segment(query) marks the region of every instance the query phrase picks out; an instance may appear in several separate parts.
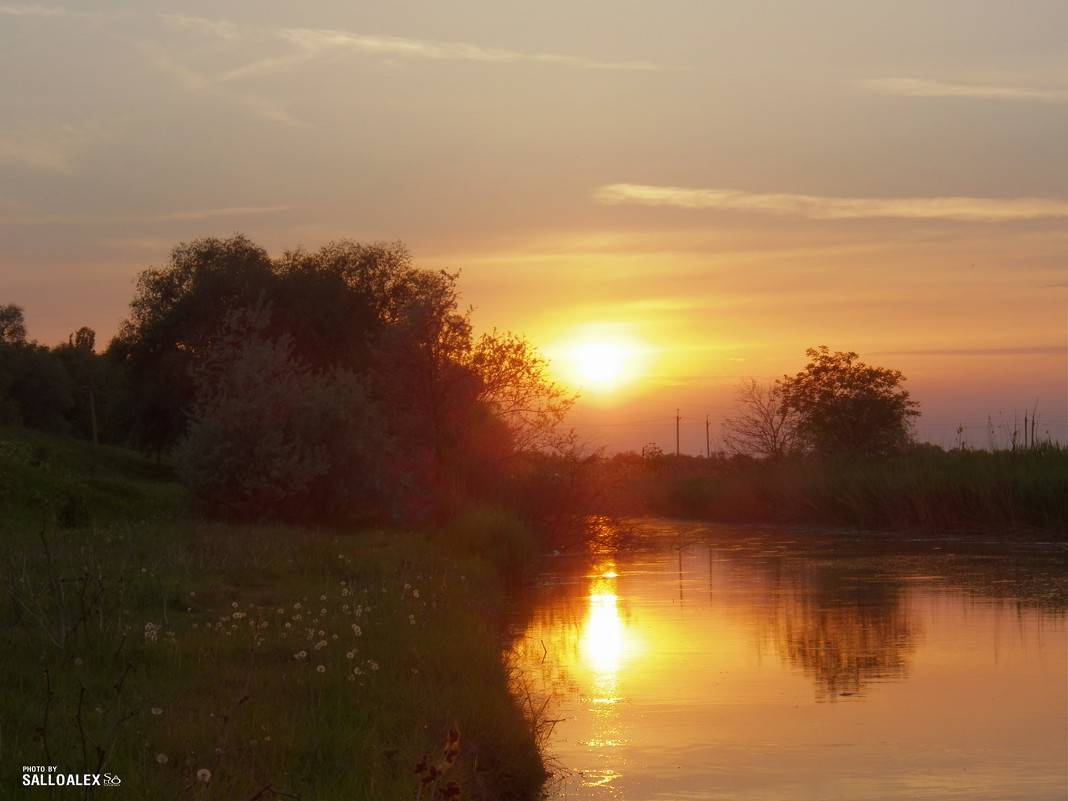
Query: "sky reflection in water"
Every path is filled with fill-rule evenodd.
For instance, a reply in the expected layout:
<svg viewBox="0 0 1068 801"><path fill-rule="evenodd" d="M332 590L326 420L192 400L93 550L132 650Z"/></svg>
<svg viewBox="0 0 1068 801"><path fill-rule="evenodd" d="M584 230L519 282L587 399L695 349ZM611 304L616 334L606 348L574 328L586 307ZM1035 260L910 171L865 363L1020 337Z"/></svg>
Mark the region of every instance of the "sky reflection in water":
<svg viewBox="0 0 1068 801"><path fill-rule="evenodd" d="M557 558L548 564L538 610L522 641L528 675L539 693L552 693L553 753L563 778L554 786L555 796L579 799L701 798L706 799L1064 799L1068 777L1066 724L1068 657L1064 608L1031 584L1026 598L1013 597L1017 576L1032 575L1017 557L935 552L875 554L801 548L777 535L720 531L711 541L668 539L658 552ZM999 590L996 599L979 590Z"/></svg>

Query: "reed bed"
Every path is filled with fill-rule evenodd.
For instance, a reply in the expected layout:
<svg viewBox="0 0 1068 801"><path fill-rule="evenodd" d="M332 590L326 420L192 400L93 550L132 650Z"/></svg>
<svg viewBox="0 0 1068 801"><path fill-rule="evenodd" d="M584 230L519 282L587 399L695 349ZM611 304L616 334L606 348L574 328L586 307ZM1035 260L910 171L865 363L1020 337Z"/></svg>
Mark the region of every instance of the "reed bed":
<svg viewBox="0 0 1068 801"><path fill-rule="evenodd" d="M1052 444L1014 451L954 451L920 450L885 460L840 460L755 463L710 472L676 476L666 474L651 500L655 513L739 521L830 524L872 529L882 528L948 534L987 531L1068 537L1068 449Z"/></svg>

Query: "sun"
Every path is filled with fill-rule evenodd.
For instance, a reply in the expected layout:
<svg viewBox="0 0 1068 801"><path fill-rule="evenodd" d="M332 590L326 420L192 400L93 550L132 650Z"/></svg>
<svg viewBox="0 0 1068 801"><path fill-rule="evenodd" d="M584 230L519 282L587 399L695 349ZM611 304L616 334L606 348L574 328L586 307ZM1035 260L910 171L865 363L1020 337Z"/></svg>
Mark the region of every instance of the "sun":
<svg viewBox="0 0 1068 801"><path fill-rule="evenodd" d="M632 353L629 348L618 344L603 342L590 342L570 351L568 355L578 376L585 382L597 386L613 384L622 376Z"/></svg>

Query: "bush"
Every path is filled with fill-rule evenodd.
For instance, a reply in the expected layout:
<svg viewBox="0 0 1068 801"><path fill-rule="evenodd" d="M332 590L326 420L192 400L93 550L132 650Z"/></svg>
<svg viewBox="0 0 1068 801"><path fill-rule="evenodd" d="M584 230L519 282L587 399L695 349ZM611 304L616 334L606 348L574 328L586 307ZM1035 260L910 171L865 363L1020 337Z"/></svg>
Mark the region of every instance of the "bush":
<svg viewBox="0 0 1068 801"><path fill-rule="evenodd" d="M518 580L529 570L536 553L535 538L530 530L514 512L496 507L481 507L462 514L444 530L445 541L454 553L480 556L496 565L512 581Z"/></svg>

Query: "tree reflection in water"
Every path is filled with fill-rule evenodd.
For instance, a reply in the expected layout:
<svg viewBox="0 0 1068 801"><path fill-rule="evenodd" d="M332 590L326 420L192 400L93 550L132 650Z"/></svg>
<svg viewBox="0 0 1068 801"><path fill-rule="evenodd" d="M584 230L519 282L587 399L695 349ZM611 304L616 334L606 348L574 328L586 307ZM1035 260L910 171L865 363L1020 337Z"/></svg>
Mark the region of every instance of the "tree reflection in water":
<svg viewBox="0 0 1068 801"><path fill-rule="evenodd" d="M957 797L993 801L1024 779L1043 788L1063 780L1065 732L1048 708L1064 699L1066 618L1058 581L1068 574L1068 556L1037 549L1029 557L966 552L958 544L951 558L929 541L924 554L878 538L811 532L704 527L666 522L644 525L642 538L600 527L590 552L546 559L534 610L515 646L528 681L527 702L557 723L550 752L562 761L560 795L589 800L629 797L796 798L805 787L839 788L827 798L875 799L932 797L932 788L953 789ZM1007 577L1032 576L1008 585Z"/></svg>
<svg viewBox="0 0 1068 801"><path fill-rule="evenodd" d="M910 620L899 582L870 573L863 575L855 571L844 572L829 567L803 571L782 578L782 590L774 595L776 602L766 607L773 616L765 624L780 657L792 667L801 669L814 683L816 699L823 701L862 696L872 681L907 678L910 660L916 649L921 624Z"/></svg>

